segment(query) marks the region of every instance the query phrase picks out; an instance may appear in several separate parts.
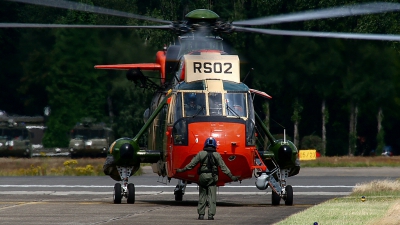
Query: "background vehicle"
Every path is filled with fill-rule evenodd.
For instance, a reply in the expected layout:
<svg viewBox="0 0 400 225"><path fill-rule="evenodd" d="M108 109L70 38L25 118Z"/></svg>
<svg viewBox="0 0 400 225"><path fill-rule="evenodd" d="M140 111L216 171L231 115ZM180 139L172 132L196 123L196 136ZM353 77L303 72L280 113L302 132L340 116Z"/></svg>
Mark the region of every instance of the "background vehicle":
<svg viewBox="0 0 400 225"><path fill-rule="evenodd" d="M394 154L393 150L391 146L385 146L381 155L384 156L393 156Z"/></svg>
<svg viewBox="0 0 400 225"><path fill-rule="evenodd" d="M70 137L69 147L68 147L71 157L71 158L87 156L96 157L104 157L106 156L109 145L114 141L114 137L112 129L107 127L104 123L99 123L95 124L89 121L85 121L80 123L79 123L71 130Z"/></svg>
<svg viewBox="0 0 400 225"><path fill-rule="evenodd" d="M11 119L7 121L0 121L0 156L4 156L7 157L12 156L32 158L32 148L31 141L32 135L29 131L24 123L18 123Z"/></svg>

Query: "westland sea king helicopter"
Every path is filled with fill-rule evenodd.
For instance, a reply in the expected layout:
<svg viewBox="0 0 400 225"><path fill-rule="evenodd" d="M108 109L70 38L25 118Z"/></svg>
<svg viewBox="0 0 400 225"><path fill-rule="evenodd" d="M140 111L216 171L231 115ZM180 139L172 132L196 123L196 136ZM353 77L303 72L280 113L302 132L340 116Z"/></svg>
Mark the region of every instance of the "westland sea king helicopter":
<svg viewBox="0 0 400 225"><path fill-rule="evenodd" d="M288 139L275 139L254 110L253 101L255 95L272 98L264 92L252 89L241 82L239 55L232 55L224 51L223 39L218 35L222 33L249 32L273 35L281 35L354 39L400 41L400 35L320 32L276 30L250 27L282 23L387 12L400 10L400 4L390 3L372 3L352 5L232 22L224 22L215 12L205 9L199 9L189 12L182 21L168 21L69 1L33 0L14 0L18 2L125 17L155 22L163 25L129 26L95 25L39 24L0 23L1 28L106 28L157 29L170 30L177 34L178 44L169 46L156 53L155 63L104 65L96 65L95 69L106 69L127 70L126 78L141 87L155 90L150 106L145 113L145 124L134 138L121 138L112 143L108 149L109 154L104 165L104 172L116 181L113 197L114 203L121 203L122 198L126 198L128 203L135 203L135 185L128 182L128 178L138 171L141 163L151 163L153 172L170 180L174 178L178 180L174 193L176 201L182 201L187 183L197 183L198 177L196 169L177 174L176 169L184 167L202 148L206 138L213 137L217 140L217 150L233 174L242 180L256 177L255 186L261 190L272 189L272 205L279 205L282 198L286 205L293 205L293 187L286 184L287 178L298 174L300 170L297 147ZM159 71L160 83L155 83L141 71ZM257 148L257 138L268 138L269 145L266 151ZM222 186L233 181L220 172L217 186ZM139 140L146 132L148 136L146 149L139 148Z"/></svg>

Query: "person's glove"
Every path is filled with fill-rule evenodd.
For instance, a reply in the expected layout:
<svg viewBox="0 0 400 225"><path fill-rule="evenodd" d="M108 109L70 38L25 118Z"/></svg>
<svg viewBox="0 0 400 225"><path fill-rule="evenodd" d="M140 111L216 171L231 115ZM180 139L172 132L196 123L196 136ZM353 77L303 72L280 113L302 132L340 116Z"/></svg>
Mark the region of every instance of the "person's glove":
<svg viewBox="0 0 400 225"><path fill-rule="evenodd" d="M183 169L177 169L176 172L179 173L186 171Z"/></svg>
<svg viewBox="0 0 400 225"><path fill-rule="evenodd" d="M231 177L232 181L236 181L234 182L238 181L238 177L236 176L230 175L230 179Z"/></svg>

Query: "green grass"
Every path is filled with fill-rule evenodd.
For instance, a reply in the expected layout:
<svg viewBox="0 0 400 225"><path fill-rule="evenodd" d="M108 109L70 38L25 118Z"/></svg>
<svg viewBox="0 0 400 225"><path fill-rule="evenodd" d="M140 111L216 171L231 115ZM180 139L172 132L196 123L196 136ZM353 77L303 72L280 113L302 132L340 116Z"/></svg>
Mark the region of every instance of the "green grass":
<svg viewBox="0 0 400 225"><path fill-rule="evenodd" d="M303 225L312 224L316 222L320 225L335 225L339 224L344 225L384 224L396 224L400 221L399 219L398 212L400 208L400 181L381 180L363 184L357 184L350 196L332 199L325 202L319 205L314 206L306 210L293 215L275 225ZM365 201L362 201L362 196L365 196Z"/></svg>
<svg viewBox="0 0 400 225"><path fill-rule="evenodd" d="M105 175L103 171L103 165L105 161L105 158L85 158L77 159L59 158L41 157L36 158L27 159L23 158L0 158L0 176L101 176ZM141 168L133 175L140 175L143 173Z"/></svg>
<svg viewBox="0 0 400 225"><path fill-rule="evenodd" d="M320 157L315 160L300 161L301 167L305 168L306 167L400 167L400 156L388 157L384 156L366 157L343 156L339 157Z"/></svg>
<svg viewBox="0 0 400 225"><path fill-rule="evenodd" d="M320 205L315 206L308 209L307 210L291 216L282 222L277 223L277 225L310 225L316 222L322 225L364 225L373 220L378 218L386 213L391 205L394 204L394 200L375 201L369 200L363 202L359 199L345 199L347 198L338 200L336 199L330 200Z"/></svg>

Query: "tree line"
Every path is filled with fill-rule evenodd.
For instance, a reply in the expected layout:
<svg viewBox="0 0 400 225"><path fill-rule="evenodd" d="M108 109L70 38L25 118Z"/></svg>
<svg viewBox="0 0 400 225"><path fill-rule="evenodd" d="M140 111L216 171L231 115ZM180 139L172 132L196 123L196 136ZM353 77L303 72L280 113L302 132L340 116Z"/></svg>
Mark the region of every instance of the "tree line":
<svg viewBox="0 0 400 225"><path fill-rule="evenodd" d="M311 137L319 137L318 150L325 155L369 154L374 149L378 155L387 144L400 150L400 140L396 131L400 125L400 102L399 47L397 42L278 36L247 33L221 34L228 46L227 50L239 55L241 61L242 79L250 72L245 82L249 87L264 91L274 97L268 101L256 98L257 112L264 117L274 135L285 132L301 149ZM152 93L139 88L125 79L125 73L120 71L102 71L93 69L93 65L150 62L154 61L156 51L176 41L175 35L167 31L136 29L52 29L14 28L0 30L0 66L2 74L0 78L0 110L19 115L43 115L44 107L50 106L51 112L46 124L48 128L43 141L45 146L66 146L68 142L67 132L82 118L89 116L110 124L118 137L133 136L141 128L143 113L150 103ZM199 0L124 1L120 0L82 0L87 4L179 22L189 11L200 8L211 9L226 21L232 21L344 5L362 1L301 1ZM38 23L128 25L152 24L151 22L12 2L2 1L0 5L0 22ZM399 13L385 13L376 15L358 16L271 25L266 28L290 30L399 34ZM155 79L159 76L155 73L149 73Z"/></svg>

